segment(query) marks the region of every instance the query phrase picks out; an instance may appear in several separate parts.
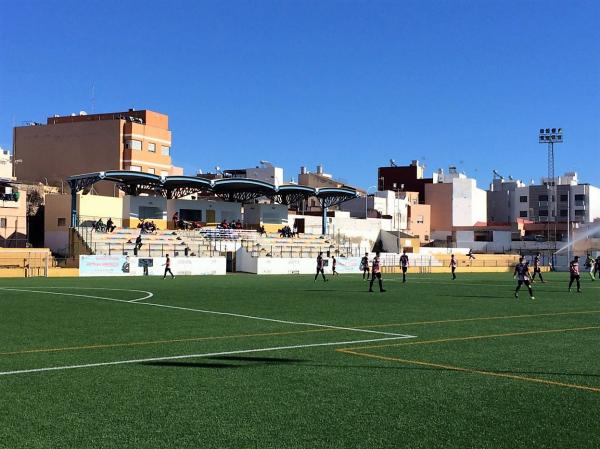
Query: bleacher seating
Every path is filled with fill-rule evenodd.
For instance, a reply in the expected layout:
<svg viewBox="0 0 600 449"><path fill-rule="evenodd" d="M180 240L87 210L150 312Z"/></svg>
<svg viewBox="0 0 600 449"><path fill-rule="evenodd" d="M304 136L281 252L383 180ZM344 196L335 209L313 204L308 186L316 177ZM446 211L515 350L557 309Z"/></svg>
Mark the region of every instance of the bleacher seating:
<svg viewBox="0 0 600 449"><path fill-rule="evenodd" d="M333 241L317 235L302 235L291 238L280 238L278 233L273 233L261 236L254 230L237 230L219 229L210 227L197 230L160 230L153 234L142 234L142 245L137 255L151 257L160 257L166 254L177 255L184 255L187 247L189 256L208 256L221 255L227 251L234 251L239 245L256 257L262 256L273 257L316 257L319 252L330 252L337 255L344 254L344 249L338 249ZM118 228L113 233L97 232L88 227L79 230L79 234L90 254L134 254L135 240L140 233L139 229L130 229Z"/></svg>

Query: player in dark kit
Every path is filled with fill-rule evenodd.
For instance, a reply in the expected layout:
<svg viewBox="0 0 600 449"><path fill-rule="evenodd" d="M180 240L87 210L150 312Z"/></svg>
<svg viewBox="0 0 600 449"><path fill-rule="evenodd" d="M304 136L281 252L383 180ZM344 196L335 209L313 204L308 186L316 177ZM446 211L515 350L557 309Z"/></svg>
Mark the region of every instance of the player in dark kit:
<svg viewBox="0 0 600 449"><path fill-rule="evenodd" d="M163 279L165 279L168 272L170 274L173 279L175 277L172 272L170 267L171 263L171 261L169 256L167 253L166 258L166 260L164 265L165 267L164 276L163 274Z"/></svg>
<svg viewBox="0 0 600 449"><path fill-rule="evenodd" d="M387 291L383 289L381 270L380 254L378 251L372 262L372 274L369 288L369 292L373 292L372 288L376 277L379 284L380 292L384 292Z"/></svg>
<svg viewBox="0 0 600 449"><path fill-rule="evenodd" d="M364 255L361 260L360 267L363 272L363 280L369 280L369 272L370 274L369 266L368 253L365 253L365 257ZM366 273L366 277L365 279L365 275Z"/></svg>
<svg viewBox="0 0 600 449"><path fill-rule="evenodd" d="M573 260L570 263L570 272L569 293L571 290L571 288L574 281L576 281L577 289L577 293L581 293L580 281L579 260L579 256L575 256Z"/></svg>
<svg viewBox="0 0 600 449"><path fill-rule="evenodd" d="M327 280L324 274L324 260L322 254L324 253L320 252L317 257L317 261L316 274L314 279L315 283L317 279L319 274L321 274L324 281L327 282Z"/></svg>
<svg viewBox="0 0 600 449"><path fill-rule="evenodd" d="M403 283L407 282L406 281L406 275L409 265L409 259L407 255L406 256L406 251L402 251L404 252L400 258L401 269L402 267Z"/></svg>
<svg viewBox="0 0 600 449"><path fill-rule="evenodd" d="M332 256L332 276L339 275L336 270L337 261L335 257L336 256Z"/></svg>
<svg viewBox="0 0 600 449"><path fill-rule="evenodd" d="M452 280L455 280L456 278L455 272L458 264L456 259L454 255L452 253L449 266L451 267L452 276Z"/></svg>
<svg viewBox="0 0 600 449"><path fill-rule="evenodd" d="M535 279L536 274L538 274L539 278L542 283L545 283L542 276L540 263L541 261L541 254L539 253L538 252L534 258L534 261L533 274L531 278L531 282L533 283Z"/></svg>
<svg viewBox="0 0 600 449"><path fill-rule="evenodd" d="M529 271L529 267L527 263L524 263L524 257L520 257L519 262L515 267L513 277L517 279L517 285L516 289L514 293L515 298L519 298L518 292L520 289L522 284L525 284L528 289L529 293L531 299L535 299L531 286L530 282Z"/></svg>
<svg viewBox="0 0 600 449"><path fill-rule="evenodd" d="M600 255L596 257L595 262L594 273L594 275L595 277L597 273L599 278L600 276Z"/></svg>

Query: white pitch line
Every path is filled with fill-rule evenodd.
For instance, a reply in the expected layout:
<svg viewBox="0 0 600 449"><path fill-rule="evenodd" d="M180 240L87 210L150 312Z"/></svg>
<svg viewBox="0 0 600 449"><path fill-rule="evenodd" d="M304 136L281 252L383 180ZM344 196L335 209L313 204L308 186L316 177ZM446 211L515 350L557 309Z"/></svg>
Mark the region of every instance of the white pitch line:
<svg viewBox="0 0 600 449"><path fill-rule="evenodd" d="M132 289L111 288L97 287L63 287L45 286L43 287L27 287L34 289L65 289L88 290L98 290L117 291L121 291L141 293L145 293L146 295L142 297L125 301L128 302L134 302L149 299L155 295L151 292L142 290ZM0 287L0 289L17 289L17 287ZM115 298L110 298L96 297L99 299L113 299Z"/></svg>
<svg viewBox="0 0 600 449"><path fill-rule="evenodd" d="M415 338L411 336L400 336L394 337L360 340L321 343L262 348L209 353L179 355L175 356L158 357L139 359L133 359L116 361L74 365L58 366L0 372L0 376L5 376L32 373L55 371L87 368L119 365L185 359L213 357L240 354L287 350L308 348L325 346L346 345L404 339Z"/></svg>
<svg viewBox="0 0 600 449"><path fill-rule="evenodd" d="M226 316L272 322L286 324L325 328L383 335L408 338L416 338L416 336L405 334L377 331L373 330L329 325L315 323L299 322L247 315L233 313L183 307L163 304L144 302L135 302L111 298L70 293L53 292L49 292L41 290L32 290L10 287L0 287L0 290L27 292L55 295L63 295L105 300L138 305L143 305L202 313Z"/></svg>

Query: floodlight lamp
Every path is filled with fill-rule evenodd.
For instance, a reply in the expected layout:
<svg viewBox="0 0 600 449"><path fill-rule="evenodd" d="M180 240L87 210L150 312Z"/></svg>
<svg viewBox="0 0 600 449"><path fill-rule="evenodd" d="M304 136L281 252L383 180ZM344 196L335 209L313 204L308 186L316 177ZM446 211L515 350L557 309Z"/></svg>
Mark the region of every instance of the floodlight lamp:
<svg viewBox="0 0 600 449"><path fill-rule="evenodd" d="M558 128L558 133L561 134L562 134L563 130L562 132L562 128Z"/></svg>
<svg viewBox="0 0 600 449"><path fill-rule="evenodd" d="M550 133L550 129L548 128L546 128L545 131L546 134L549 134Z"/></svg>
<svg viewBox="0 0 600 449"><path fill-rule="evenodd" d="M556 128L552 128L551 131L552 133L556 133Z"/></svg>
<svg viewBox="0 0 600 449"><path fill-rule="evenodd" d="M544 132L544 129L540 129L539 132L541 134L545 133Z"/></svg>

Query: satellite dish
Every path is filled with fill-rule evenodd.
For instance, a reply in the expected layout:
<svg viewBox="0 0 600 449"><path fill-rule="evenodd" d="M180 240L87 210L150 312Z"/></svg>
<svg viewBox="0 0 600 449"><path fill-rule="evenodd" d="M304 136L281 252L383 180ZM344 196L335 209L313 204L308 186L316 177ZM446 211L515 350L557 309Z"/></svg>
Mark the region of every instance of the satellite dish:
<svg viewBox="0 0 600 449"><path fill-rule="evenodd" d="M393 159L389 159L390 166L393 167L397 167L396 161Z"/></svg>

